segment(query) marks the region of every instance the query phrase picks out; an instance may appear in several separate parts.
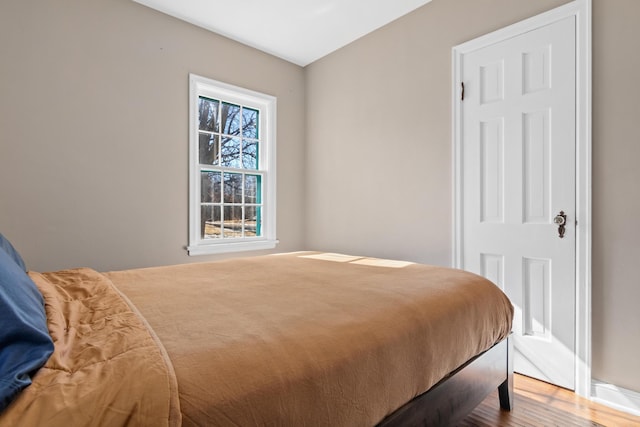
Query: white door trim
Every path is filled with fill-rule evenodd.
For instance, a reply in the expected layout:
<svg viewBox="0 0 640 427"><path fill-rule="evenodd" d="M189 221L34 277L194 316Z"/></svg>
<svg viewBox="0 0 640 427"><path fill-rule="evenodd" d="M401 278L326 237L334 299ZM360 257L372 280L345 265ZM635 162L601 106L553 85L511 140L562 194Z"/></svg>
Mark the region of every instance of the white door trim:
<svg viewBox="0 0 640 427"><path fill-rule="evenodd" d="M462 194L462 124L460 107L461 85L461 57L470 52L522 34L571 16L576 18L576 164L576 334L575 393L590 398L591 390L591 247L592 231L591 204L592 172L591 135L591 0L576 0L567 4L454 47L452 53L453 85L452 89L453 183L453 210L454 214L453 229L453 267L462 266Z"/></svg>

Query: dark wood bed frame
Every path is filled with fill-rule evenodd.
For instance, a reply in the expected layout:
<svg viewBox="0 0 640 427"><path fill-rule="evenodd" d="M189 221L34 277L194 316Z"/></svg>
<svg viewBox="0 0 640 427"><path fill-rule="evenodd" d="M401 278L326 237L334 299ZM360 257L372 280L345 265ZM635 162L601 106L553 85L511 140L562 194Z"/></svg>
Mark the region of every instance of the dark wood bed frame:
<svg viewBox="0 0 640 427"><path fill-rule="evenodd" d="M467 415L492 392L498 388L500 407L506 410L511 410L513 399L513 344L511 339L507 338L486 351L467 362L424 393L418 396L382 420L377 427L408 426L452 426L459 422Z"/></svg>

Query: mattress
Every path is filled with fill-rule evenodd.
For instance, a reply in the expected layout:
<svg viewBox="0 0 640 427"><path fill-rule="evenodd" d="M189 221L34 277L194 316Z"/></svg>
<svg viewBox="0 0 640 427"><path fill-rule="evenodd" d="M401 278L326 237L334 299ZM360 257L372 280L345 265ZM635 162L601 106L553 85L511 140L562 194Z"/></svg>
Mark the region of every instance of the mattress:
<svg viewBox="0 0 640 427"><path fill-rule="evenodd" d="M371 426L429 388L470 359L504 339L510 332L513 309L503 291L482 277L458 270L403 262L327 253L302 252L201 263L101 273L85 268L48 273L28 273L44 296L48 327L54 342L54 354L33 377L33 381L0 416L0 425L94 426L99 425L176 425Z"/></svg>
<svg viewBox="0 0 640 427"><path fill-rule="evenodd" d="M220 262L112 272L105 275L126 294L147 320L166 348L178 378L180 402L184 425L240 425L371 426L434 384L466 361L505 338L511 330L512 307L506 296L492 283L476 275L458 270L403 262L334 254L312 253L295 253L229 260Z"/></svg>

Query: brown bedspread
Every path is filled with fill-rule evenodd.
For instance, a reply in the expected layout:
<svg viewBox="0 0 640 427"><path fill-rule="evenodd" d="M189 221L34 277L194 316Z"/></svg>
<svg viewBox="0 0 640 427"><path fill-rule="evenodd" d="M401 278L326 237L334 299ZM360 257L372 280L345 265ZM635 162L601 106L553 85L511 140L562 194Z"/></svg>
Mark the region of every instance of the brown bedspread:
<svg viewBox="0 0 640 427"><path fill-rule="evenodd" d="M176 266L113 272L106 274L135 304L164 344L178 377L180 402L184 425L255 426L371 426L414 397L425 391L464 362L506 337L511 328L512 307L505 295L493 284L471 273L423 265L397 263L352 257L299 253Z"/></svg>
<svg viewBox="0 0 640 427"><path fill-rule="evenodd" d="M32 382L0 416L0 426L40 426L55 427L106 426L180 426L180 415L175 378L171 365L143 320L104 276L90 269L78 269L42 274L29 272L44 297L49 330L55 345L54 353L34 377Z"/></svg>

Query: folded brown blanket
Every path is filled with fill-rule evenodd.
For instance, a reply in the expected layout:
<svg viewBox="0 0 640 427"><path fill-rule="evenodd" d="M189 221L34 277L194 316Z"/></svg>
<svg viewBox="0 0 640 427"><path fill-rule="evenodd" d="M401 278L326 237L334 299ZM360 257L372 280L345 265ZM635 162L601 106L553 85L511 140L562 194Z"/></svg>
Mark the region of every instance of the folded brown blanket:
<svg viewBox="0 0 640 427"><path fill-rule="evenodd" d="M30 276L44 295L49 330L55 345L54 353L34 377L32 382L0 416L0 426L45 426L49 427L108 426L179 426L181 418L173 369L146 323L103 275L90 269L79 269L42 274L30 272Z"/></svg>

